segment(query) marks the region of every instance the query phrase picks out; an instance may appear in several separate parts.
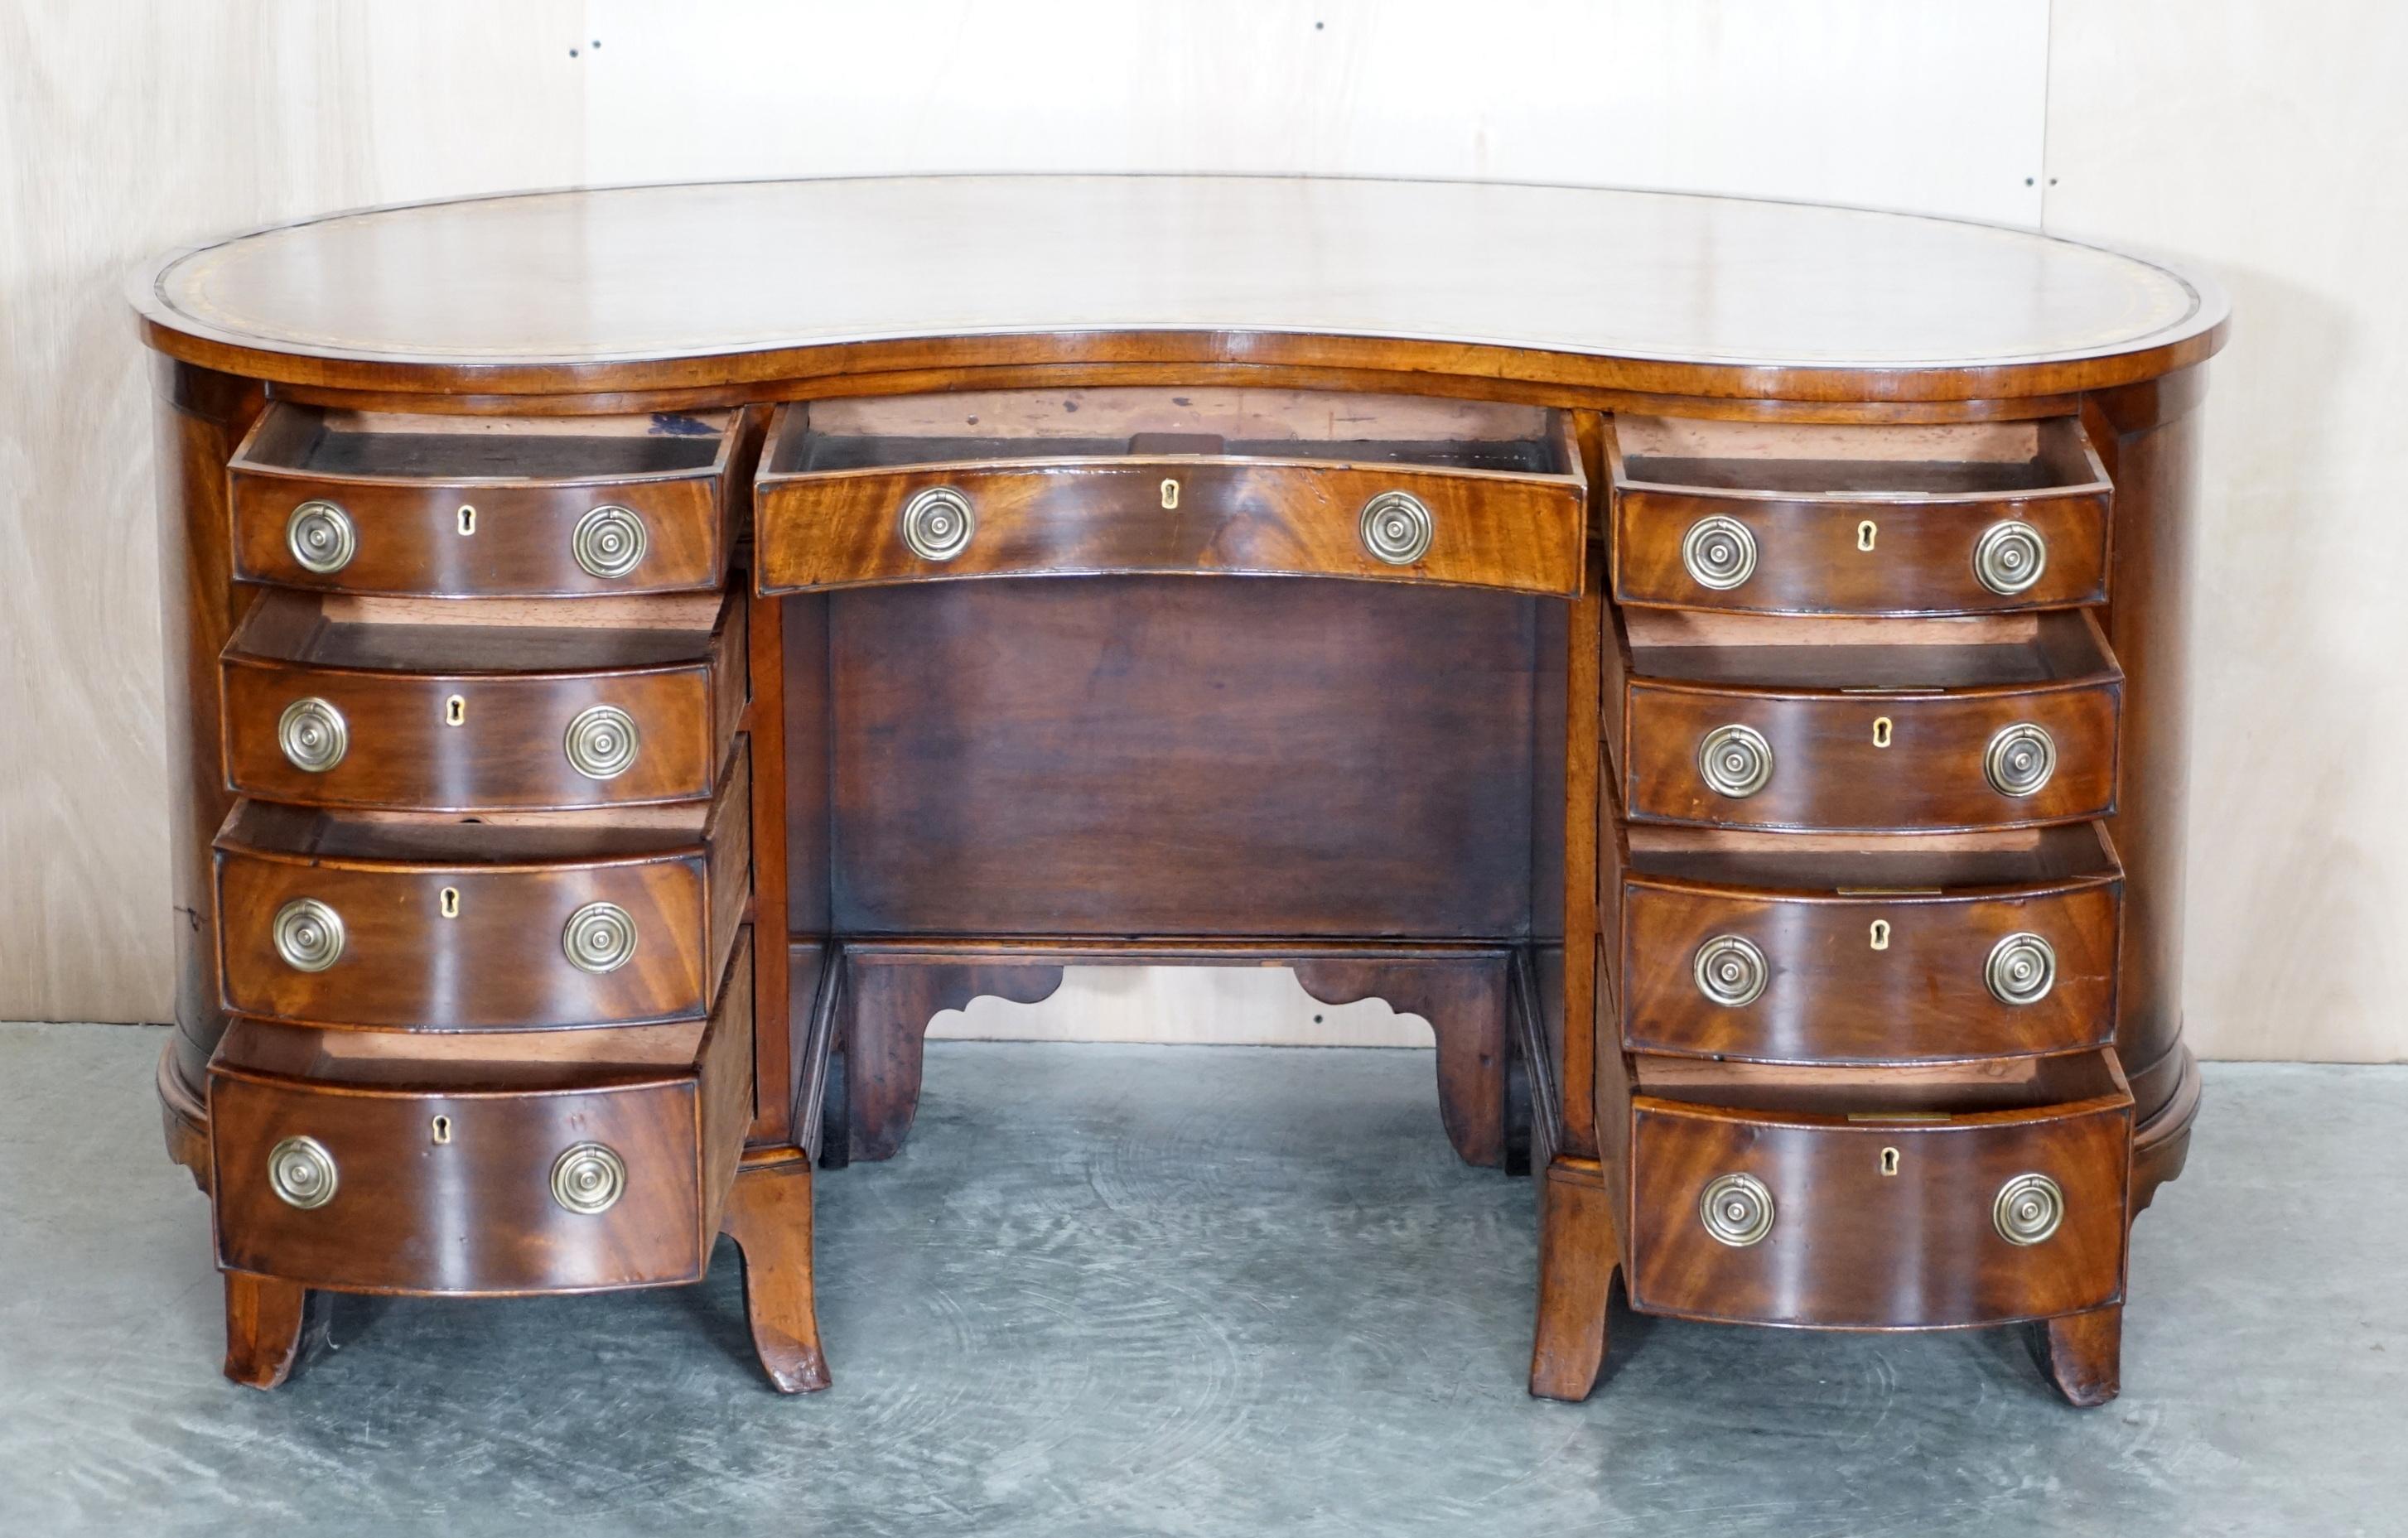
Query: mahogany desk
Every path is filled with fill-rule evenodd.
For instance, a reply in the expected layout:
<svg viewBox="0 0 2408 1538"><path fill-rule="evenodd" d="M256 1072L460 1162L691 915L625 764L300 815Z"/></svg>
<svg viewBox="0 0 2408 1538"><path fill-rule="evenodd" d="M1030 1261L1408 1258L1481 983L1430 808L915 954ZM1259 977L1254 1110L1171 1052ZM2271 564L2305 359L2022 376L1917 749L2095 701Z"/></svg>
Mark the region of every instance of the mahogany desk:
<svg viewBox="0 0 2408 1538"><path fill-rule="evenodd" d="M157 374L180 972L177 1036L158 1073L170 1149L210 1191L234 1377L267 1387L291 1368L309 1290L503 1295L694 1282L723 1230L739 1241L759 1355L781 1388L824 1384L810 1297L811 1167L886 1157L910 1129L928 1018L982 992L1041 999L1071 961L1290 965L1326 1001L1377 995L1432 1022L1444 1128L1465 1160L1535 1173L1542 1208L1533 1391L1578 1399L1595 1383L1613 1279L1642 1312L1858 1330L2029 1324L2052 1381L2086 1404L2114 1393L2128 1220L2181 1165L2200 1091L2179 1010L2186 575L2201 369L2225 331L2221 298L2161 264L2026 233L1918 218L1701 197L1473 184L1209 178L868 178L546 193L337 215L172 255L136 290Z"/></svg>

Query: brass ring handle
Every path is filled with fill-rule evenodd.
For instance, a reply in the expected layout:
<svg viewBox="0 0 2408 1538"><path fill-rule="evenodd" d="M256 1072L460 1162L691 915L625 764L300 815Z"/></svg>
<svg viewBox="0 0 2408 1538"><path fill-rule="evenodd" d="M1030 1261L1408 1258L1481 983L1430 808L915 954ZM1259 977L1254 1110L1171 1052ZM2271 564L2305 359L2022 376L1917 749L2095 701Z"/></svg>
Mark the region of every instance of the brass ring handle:
<svg viewBox="0 0 2408 1538"><path fill-rule="evenodd" d="M1699 1200L1699 1218L1712 1239L1734 1248L1751 1247L1768 1236L1775 1224L1776 1207L1771 1192L1759 1179L1748 1174L1731 1173L1717 1177L1706 1187Z"/></svg>
<svg viewBox="0 0 2408 1538"><path fill-rule="evenodd" d="M280 716L277 730L279 747L288 762L306 773L323 773L336 767L343 759L348 749L348 728L344 716L332 703L319 697L305 697L290 704Z"/></svg>
<svg viewBox="0 0 2408 1538"><path fill-rule="evenodd" d="M975 510L966 494L954 487L939 486L920 491L906 502L900 513L900 533L906 546L921 559L934 563L950 562L968 548L977 530Z"/></svg>
<svg viewBox="0 0 2408 1538"><path fill-rule="evenodd" d="M639 937L635 920L624 908L607 902L593 902L580 906L570 915L563 928L562 944L566 958L580 970L598 975L616 971L635 956Z"/></svg>
<svg viewBox="0 0 2408 1538"><path fill-rule="evenodd" d="M2025 931L2004 935L1991 949L1985 962L1985 980L1989 992L2000 1002L2013 1006L2029 1005L2046 997L2053 988L2057 965L2052 945L2042 936Z"/></svg>
<svg viewBox="0 0 2408 1538"><path fill-rule="evenodd" d="M580 712L568 723L563 748L568 762L580 776L598 781L608 781L625 772L638 760L641 734L632 715L615 705L594 705Z"/></svg>
<svg viewBox="0 0 2408 1538"><path fill-rule="evenodd" d="M302 568L316 575L330 575L345 568L356 552L356 532L352 520L341 506L327 500L314 499L297 505L288 518L285 534L287 549Z"/></svg>
<svg viewBox="0 0 2408 1538"><path fill-rule="evenodd" d="M289 901L278 909L271 921L271 940L280 958L294 969L307 973L323 972L339 961L346 945L346 930L340 915L329 905L314 898L301 898Z"/></svg>
<svg viewBox="0 0 2408 1538"><path fill-rule="evenodd" d="M1693 964L1693 976L1698 990L1709 1000L1725 1007L1744 1007L1762 996L1769 981L1769 967L1763 952L1752 942L1737 935L1722 934L1710 939L1697 950Z"/></svg>
<svg viewBox="0 0 2408 1538"><path fill-rule="evenodd" d="M338 1185L338 1172L331 1154L320 1142L308 1136L290 1136L277 1143L269 1152L267 1167L270 1189L278 1198L295 1209L309 1210L323 1206L334 1198Z"/></svg>
<svg viewBox="0 0 2408 1538"><path fill-rule="evenodd" d="M2016 1175L2001 1187L1993 1204L1993 1224L2001 1237L2014 1246L2030 1246L2049 1239L2059 1228L2066 1209L2062 1190L2050 1177L2034 1172Z"/></svg>
<svg viewBox="0 0 2408 1538"><path fill-rule="evenodd" d="M1989 526L1978 538L1973 551L1973 568L1978 580L1988 590L2002 596L2015 596L2028 591L2039 581L2046 567L2046 548L2043 536L2032 524L2011 519Z"/></svg>
<svg viewBox="0 0 2408 1538"><path fill-rule="evenodd" d="M2044 728L2033 722L2019 722L1999 730L1989 740L1984 757L1985 778L2000 794L2015 798L2028 797L2041 790L2052 779L2057 762L2057 749L2052 736Z"/></svg>
<svg viewBox="0 0 2408 1538"><path fill-rule="evenodd" d="M593 509L581 517L571 535L571 554L580 567L596 579L616 579L631 574L643 560L649 544L644 521L631 509L618 505L605 505Z"/></svg>
<svg viewBox="0 0 2408 1538"><path fill-rule="evenodd" d="M1434 515L1426 504L1412 493L1397 489L1377 493L1363 506L1358 521L1358 537L1368 552L1375 559L1389 565L1410 566L1426 557L1434 537Z"/></svg>
<svg viewBox="0 0 2408 1538"><path fill-rule="evenodd" d="M1682 560L1686 572L1698 585L1713 591L1726 591L1742 586L1753 576L1758 552L1753 534L1745 525L1727 516L1713 514L1690 525L1682 544Z"/></svg>
<svg viewBox="0 0 2408 1538"><path fill-rule="evenodd" d="M1735 799L1744 799L1761 790L1771 779L1774 764L1773 752L1768 740L1760 732L1744 724L1733 723L1714 728L1701 739L1697 755L1697 765L1707 785L1718 793Z"/></svg>
<svg viewBox="0 0 2408 1538"><path fill-rule="evenodd" d="M550 1187L555 1203L567 1211L587 1217L607 1212L623 1195L626 1181L626 1165L616 1150L598 1143L580 1143L563 1151L551 1169Z"/></svg>

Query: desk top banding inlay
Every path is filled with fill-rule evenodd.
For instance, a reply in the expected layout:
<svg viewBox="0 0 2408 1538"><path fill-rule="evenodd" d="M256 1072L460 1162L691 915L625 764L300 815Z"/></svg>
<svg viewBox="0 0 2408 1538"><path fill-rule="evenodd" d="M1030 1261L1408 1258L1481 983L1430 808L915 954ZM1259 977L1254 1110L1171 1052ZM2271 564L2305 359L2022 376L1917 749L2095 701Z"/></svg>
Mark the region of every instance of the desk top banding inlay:
<svg viewBox="0 0 2408 1538"><path fill-rule="evenodd" d="M874 369L1209 358L1307 366L1362 366L1374 342L1389 366L1542 383L1799 398L1878 397L1946 400L2098 387L2157 374L2212 351L2226 313L2221 296L2154 262L2028 232L1926 217L1687 194L1459 182L1227 177L953 176L659 186L509 195L340 214L210 244L171 256L136 288L154 345L191 362L320 386L545 392L708 386Z"/></svg>

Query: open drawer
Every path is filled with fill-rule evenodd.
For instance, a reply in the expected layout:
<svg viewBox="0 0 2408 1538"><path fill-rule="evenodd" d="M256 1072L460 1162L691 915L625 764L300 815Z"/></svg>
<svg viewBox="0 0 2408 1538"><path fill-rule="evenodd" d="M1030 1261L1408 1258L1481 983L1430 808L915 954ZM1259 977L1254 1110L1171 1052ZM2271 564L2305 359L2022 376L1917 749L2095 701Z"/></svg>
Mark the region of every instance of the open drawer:
<svg viewBox="0 0 2408 1538"><path fill-rule="evenodd" d="M228 788L262 799L309 805L413 810L552 809L706 799L713 792L747 696L744 600L710 594L566 605L446 604L271 591L251 609L222 653L223 748Z"/></svg>
<svg viewBox="0 0 2408 1538"><path fill-rule="evenodd" d="M218 1047L208 1075L214 1203L220 1266L339 1290L482 1294L586 1290L696 1281L704 1275L754 1108L750 940L738 943L712 1017L668 1025L566 1032L472 1035L317 1030L236 1019Z"/></svg>
<svg viewBox="0 0 2408 1538"><path fill-rule="evenodd" d="M750 756L739 747L711 803L562 813L487 813L470 820L429 815L316 810L241 801L214 842L216 893L224 1001L231 1012L262 1018L389 1028L512 1030L642 1022L705 1014L733 948L750 894Z"/></svg>
<svg viewBox="0 0 2408 1538"><path fill-rule="evenodd" d="M330 410L281 402L270 406L230 461L234 575L245 580L343 592L432 596L521 596L654 592L718 588L731 552L741 420L733 411L568 418L461 417Z"/></svg>
<svg viewBox="0 0 2408 1538"><path fill-rule="evenodd" d="M1993 612L2099 604L2106 599L2112 494L2107 474L2077 419L1914 426L1811 426L1626 416L1613 418L1607 437L1614 597L1626 604L1770 613L1873 616Z"/></svg>
<svg viewBox="0 0 2408 1538"><path fill-rule="evenodd" d="M1614 965L1622 1042L1628 1049L1776 1062L1837 1064L1931 1061L2088 1050L2113 1042L2122 871L2100 824L1953 834L1836 836L1627 824L1609 815L1601 828L1602 929Z"/></svg>
<svg viewBox="0 0 2408 1538"><path fill-rule="evenodd" d="M1767 1324L1877 1329L1986 1325L2084 1311L2120 1302L2124 1282L2132 1100L2112 1049L2100 1052L1943 1069L1777 1070L1638 1056L1628 1146L1630 1298L1644 1312Z"/></svg>
<svg viewBox="0 0 2408 1538"><path fill-rule="evenodd" d="M1571 596L1582 588L1586 483L1567 414L1535 406L1302 392L1109 389L995 392L812 403L783 407L773 422L755 491L758 580L764 592L974 577L1096 574L1281 574L1429 582Z"/></svg>
<svg viewBox="0 0 2408 1538"><path fill-rule="evenodd" d="M2034 825L2105 817L2115 808L2122 674L2089 610L1948 619L1787 619L1634 608L1615 611L1601 709L1609 753L1631 819L1806 831L1918 832Z"/></svg>

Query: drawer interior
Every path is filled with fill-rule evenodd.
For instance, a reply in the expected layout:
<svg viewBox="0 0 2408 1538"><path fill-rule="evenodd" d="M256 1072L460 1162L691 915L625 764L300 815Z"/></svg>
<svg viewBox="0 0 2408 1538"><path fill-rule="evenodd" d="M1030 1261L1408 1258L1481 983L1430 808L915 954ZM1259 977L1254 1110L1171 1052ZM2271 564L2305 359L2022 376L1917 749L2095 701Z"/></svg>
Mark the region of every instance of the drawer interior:
<svg viewBox="0 0 2408 1538"><path fill-rule="evenodd" d="M388 862L468 868L636 859L701 850L722 808L740 815L744 809L740 756L724 777L720 797L711 802L549 812L488 811L467 816L385 811L322 809L246 800L237 804L216 840L217 847L263 850L312 861ZM738 799L726 800L732 785Z"/></svg>
<svg viewBox="0 0 2408 1538"><path fill-rule="evenodd" d="M238 627L227 648L227 656L329 668L444 674L570 672L691 664L707 659L723 606L721 594L703 593L609 600L428 600L366 598L279 590L265 594Z"/></svg>
<svg viewBox="0 0 2408 1538"><path fill-rule="evenodd" d="M1633 1055L1636 1094L1659 1100L1804 1118L1835 1125L1935 1124L1961 1118L2028 1112L2089 1103L2128 1103L2128 1088L2111 1049L2066 1055L1872 1068L1760 1064L1642 1054Z"/></svg>
<svg viewBox="0 0 2408 1538"><path fill-rule="evenodd" d="M2078 420L2069 417L2028 421L1894 426L1776 424L1623 415L1614 418L1613 476L1617 486L1643 485L1665 491L1856 501L1870 498L1965 498L2105 491L2108 479Z"/></svg>
<svg viewBox="0 0 2408 1538"><path fill-rule="evenodd" d="M1625 825L1624 870L1631 876L1731 888L1850 896L1925 896L2116 878L2122 873L2103 829L2094 823L2038 829L1916 836L1775 833L1634 823Z"/></svg>
<svg viewBox="0 0 2408 1538"><path fill-rule="evenodd" d="M1616 611L1634 677L1706 685L1872 693L2096 681L2120 676L2104 637L2087 611L1906 619L1770 617L1632 607Z"/></svg>
<svg viewBox="0 0 2408 1538"><path fill-rule="evenodd" d="M237 1018L222 1040L216 1061L226 1071L365 1089L501 1093L649 1082L688 1075L700 1055L709 1021L700 1018L640 1027L599 1027L567 1031L459 1033L354 1029L320 1029Z"/></svg>
<svg viewBox="0 0 2408 1538"><path fill-rule="evenodd" d="M1114 389L1001 392L818 402L790 411L764 463L764 474L788 475L1054 459L1203 457L1388 463L1530 475L1569 475L1575 469L1557 411L1508 404L1293 391Z"/></svg>
<svg viewBox="0 0 2408 1538"><path fill-rule="evenodd" d="M620 479L692 475L721 468L733 442L734 413L728 411L562 418L466 417L333 410L278 403L231 463L234 471L270 471L326 477L454 483Z"/></svg>

